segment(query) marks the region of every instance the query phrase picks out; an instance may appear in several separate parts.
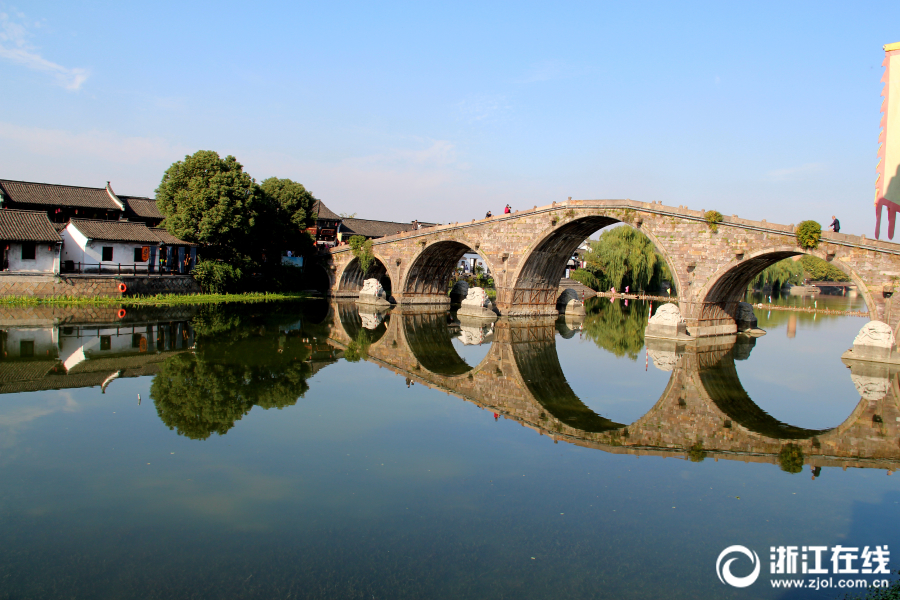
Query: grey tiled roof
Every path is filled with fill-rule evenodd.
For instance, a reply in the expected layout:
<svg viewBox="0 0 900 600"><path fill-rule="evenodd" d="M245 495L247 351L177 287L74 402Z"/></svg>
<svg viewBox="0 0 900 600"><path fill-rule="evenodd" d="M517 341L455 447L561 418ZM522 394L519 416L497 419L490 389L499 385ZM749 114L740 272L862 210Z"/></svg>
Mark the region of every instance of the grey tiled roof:
<svg viewBox="0 0 900 600"><path fill-rule="evenodd" d="M11 241L56 242L61 241L61 237L53 225L49 220L45 212L35 211L6 210L0 210L0 240Z"/></svg>
<svg viewBox="0 0 900 600"><path fill-rule="evenodd" d="M72 218L70 223L89 239L118 242L128 242L156 244L160 243L159 238L143 223L124 221L113 221L78 219Z"/></svg>
<svg viewBox="0 0 900 600"><path fill-rule="evenodd" d="M135 216L142 218L157 219L163 220L164 216L158 209L155 199L143 197L118 196L125 206L125 212L128 217Z"/></svg>
<svg viewBox="0 0 900 600"><path fill-rule="evenodd" d="M316 204L313 209L313 214L318 214L318 219L327 220L339 220L343 217L341 217L329 209L321 200L317 200Z"/></svg>
<svg viewBox="0 0 900 600"><path fill-rule="evenodd" d="M166 245L196 246L199 244L196 244L181 240L173 235L163 228L156 228L154 227L149 230L154 233L161 242Z"/></svg>
<svg viewBox="0 0 900 600"><path fill-rule="evenodd" d="M395 234L399 231L404 232L413 230L413 223L404 223L351 218L345 218L342 222L340 230L342 234L361 235L372 238L382 237ZM434 225L430 223L419 223L419 227L428 227Z"/></svg>
<svg viewBox="0 0 900 600"><path fill-rule="evenodd" d="M5 198L14 203L38 205L94 208L118 211L121 209L108 194L106 188L95 188L5 180L0 179L0 188Z"/></svg>

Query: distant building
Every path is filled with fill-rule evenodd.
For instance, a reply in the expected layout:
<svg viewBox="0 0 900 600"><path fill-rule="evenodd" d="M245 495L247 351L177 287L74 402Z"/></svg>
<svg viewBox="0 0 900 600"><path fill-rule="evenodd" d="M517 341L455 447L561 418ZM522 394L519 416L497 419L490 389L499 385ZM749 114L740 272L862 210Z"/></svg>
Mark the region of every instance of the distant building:
<svg viewBox="0 0 900 600"><path fill-rule="evenodd" d="M62 232L63 244L62 258L64 271L84 273L119 272L153 272L159 247L163 244L159 237L144 224L124 221L113 221L78 219L71 219L66 227Z"/></svg>
<svg viewBox="0 0 900 600"><path fill-rule="evenodd" d="M351 236L360 235L369 239L375 239L401 233L415 230L417 228L430 227L435 225L434 223L402 222L396 222L354 218L343 218L338 229L338 237L339 241L346 242Z"/></svg>
<svg viewBox="0 0 900 600"><path fill-rule="evenodd" d="M7 209L45 211L52 222L63 223L74 217L92 219L119 220L126 209L123 202L116 196L108 181L105 188L95 188L5 180L0 180L0 207Z"/></svg>
<svg viewBox="0 0 900 600"><path fill-rule="evenodd" d="M332 211L318 199L312 211L316 218L314 225L306 230L315 240L317 246L323 246L327 247L334 246L337 240L337 229L342 217Z"/></svg>
<svg viewBox="0 0 900 600"><path fill-rule="evenodd" d="M186 242L174 236L162 228L151 228L150 231L162 242L159 251L159 268L161 272L188 273L196 265L198 244Z"/></svg>
<svg viewBox="0 0 900 600"><path fill-rule="evenodd" d="M145 197L119 196L120 201L125 205L124 218L129 221L140 222L144 223L149 227L158 227L164 219L164 215L159 210L154 199Z"/></svg>
<svg viewBox="0 0 900 600"><path fill-rule="evenodd" d="M62 238L43 211L0 210L0 246L2 250L2 272L58 273L60 269L59 254Z"/></svg>

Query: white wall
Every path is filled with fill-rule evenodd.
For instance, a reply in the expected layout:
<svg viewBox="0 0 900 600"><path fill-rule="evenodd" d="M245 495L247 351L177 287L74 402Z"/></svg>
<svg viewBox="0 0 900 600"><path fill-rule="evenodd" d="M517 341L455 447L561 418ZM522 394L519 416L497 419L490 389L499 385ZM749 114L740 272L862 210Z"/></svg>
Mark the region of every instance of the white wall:
<svg viewBox="0 0 900 600"><path fill-rule="evenodd" d="M56 328L11 328L6 330L7 336L4 350L9 358L20 358L21 341L31 341L34 345L33 357L37 359L57 358L58 354L57 332Z"/></svg>
<svg viewBox="0 0 900 600"><path fill-rule="evenodd" d="M9 266L9 271L26 272L35 272L58 273L59 269L58 255L55 243L47 242L35 243L36 246L35 259L31 260L22 260L22 244L19 242L10 242L7 254Z"/></svg>
<svg viewBox="0 0 900 600"><path fill-rule="evenodd" d="M104 266L111 266L117 264L130 267L136 265L140 267L148 266L148 261L134 261L134 249L152 244L111 242L96 240L89 240L70 223L62 233L64 242L62 254L62 261L70 260L76 263L95 265L101 262L103 247L113 247L113 260L104 262Z"/></svg>

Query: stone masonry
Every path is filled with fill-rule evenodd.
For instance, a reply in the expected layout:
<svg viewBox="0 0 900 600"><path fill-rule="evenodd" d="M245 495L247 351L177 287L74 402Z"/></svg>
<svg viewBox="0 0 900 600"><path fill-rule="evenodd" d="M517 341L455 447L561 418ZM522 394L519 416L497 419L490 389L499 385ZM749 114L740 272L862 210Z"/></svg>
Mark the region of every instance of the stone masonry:
<svg viewBox="0 0 900 600"><path fill-rule="evenodd" d="M900 279L900 244L825 231L817 250L800 249L793 227L726 216L713 233L706 221L704 211L629 200L573 200L484 219L420 229L373 240L377 266L390 279L393 299L400 304L449 304L447 292L450 277L464 252L477 252L494 276L497 293L496 305L501 315L555 315L558 286L568 260L575 248L596 230L620 221L639 229L649 237L668 264L678 293L679 305L690 336L698 337L736 333L734 316L748 284L762 270L780 260L802 253L828 260L849 274L867 303L871 319L888 322L895 331L900 323L900 309L894 307L892 297ZM358 291L362 280L357 261L348 247L333 248L326 259L333 296L351 296Z"/></svg>
<svg viewBox="0 0 900 600"><path fill-rule="evenodd" d="M0 279L0 296L23 296L40 298L59 297L100 297L119 298L138 295L175 294L186 294L201 293L201 288L191 276L168 276L158 277L136 276L111 276L28 274L1 274ZM124 282L127 292L120 292L117 287Z"/></svg>

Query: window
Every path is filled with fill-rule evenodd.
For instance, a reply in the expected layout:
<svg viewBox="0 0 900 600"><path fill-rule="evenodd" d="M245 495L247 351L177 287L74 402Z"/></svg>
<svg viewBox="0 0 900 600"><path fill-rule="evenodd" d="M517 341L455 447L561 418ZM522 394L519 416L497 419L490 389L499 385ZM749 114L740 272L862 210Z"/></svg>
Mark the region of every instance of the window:
<svg viewBox="0 0 900 600"><path fill-rule="evenodd" d="M102 351L111 349L111 336L100 336L100 350Z"/></svg>
<svg viewBox="0 0 900 600"><path fill-rule="evenodd" d="M22 254L21 256L22 260L36 260L36 244L33 242L22 242Z"/></svg>
<svg viewBox="0 0 900 600"><path fill-rule="evenodd" d="M140 262L144 262L143 256L143 249L141 248L134 248L134 262L136 263Z"/></svg>
<svg viewBox="0 0 900 600"><path fill-rule="evenodd" d="M109 262L113 261L113 247L102 247L102 262Z"/></svg>
<svg viewBox="0 0 900 600"><path fill-rule="evenodd" d="M24 358L27 357L34 357L34 352L35 342L32 340L28 341L20 341L20 357Z"/></svg>

